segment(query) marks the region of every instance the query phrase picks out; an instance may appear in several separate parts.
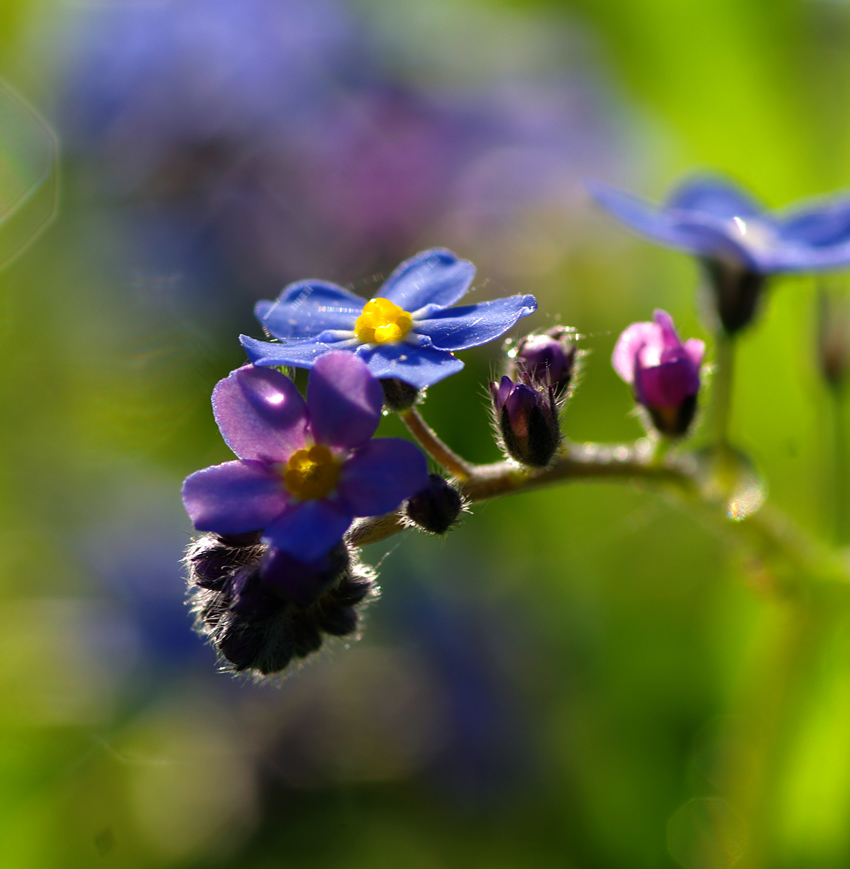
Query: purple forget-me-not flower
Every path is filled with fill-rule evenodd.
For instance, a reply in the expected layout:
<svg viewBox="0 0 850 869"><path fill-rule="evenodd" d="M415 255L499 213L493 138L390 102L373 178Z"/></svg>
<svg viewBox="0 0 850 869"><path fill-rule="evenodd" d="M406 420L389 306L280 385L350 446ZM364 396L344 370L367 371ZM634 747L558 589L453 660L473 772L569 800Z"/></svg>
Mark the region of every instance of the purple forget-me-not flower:
<svg viewBox="0 0 850 869"><path fill-rule="evenodd" d="M656 206L620 190L596 182L590 190L596 202L632 229L658 243L684 251L699 258L706 267L715 293L718 316L725 331L731 335L748 324L754 316L765 278L774 274L828 270L850 265L850 197L832 199L788 211L767 212L752 198L733 184L718 178L696 177L677 187L663 205Z"/></svg>
<svg viewBox="0 0 850 869"><path fill-rule="evenodd" d="M308 565L325 556L342 538L354 517L379 515L396 509L402 502L428 484L427 460L412 442L394 438L370 440L379 423L383 390L362 361L346 353L330 353L315 363L305 401L290 379L274 369L246 366L235 371L216 385L212 398L214 414L223 438L239 459L192 473L183 483L183 501L196 529L228 536L261 530L263 543Z"/></svg>
<svg viewBox="0 0 850 869"><path fill-rule="evenodd" d="M396 378L416 388L426 387L462 369L463 365L452 353L479 345L501 336L521 318L536 310L536 301L532 295L519 295L456 308L449 308L468 291L476 267L445 249L426 250L399 265L384 283L378 296L368 301L332 283L310 280L289 284L275 302L259 301L255 311L265 330L281 343L262 342L243 335L240 340L254 365L309 367L330 350L346 350L362 359L376 378Z"/></svg>
<svg viewBox="0 0 850 869"><path fill-rule="evenodd" d="M705 349L704 341L691 338L682 344L669 313L657 309L653 315L653 322L632 323L620 336L614 349L612 364L621 378L633 387L636 400L647 409L657 430L666 436L680 437L686 433L694 416L700 383L700 367Z"/></svg>

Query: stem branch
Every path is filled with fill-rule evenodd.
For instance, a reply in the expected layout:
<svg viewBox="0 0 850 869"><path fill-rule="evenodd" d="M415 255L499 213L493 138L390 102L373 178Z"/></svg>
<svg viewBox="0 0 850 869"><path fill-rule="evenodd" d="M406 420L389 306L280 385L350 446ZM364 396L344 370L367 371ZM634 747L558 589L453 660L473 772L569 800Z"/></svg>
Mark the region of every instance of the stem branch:
<svg viewBox="0 0 850 869"><path fill-rule="evenodd" d="M448 447L424 420L419 412L414 406L401 412L399 416L413 436L426 453L448 472L459 479L464 480L470 476L473 470L472 466Z"/></svg>

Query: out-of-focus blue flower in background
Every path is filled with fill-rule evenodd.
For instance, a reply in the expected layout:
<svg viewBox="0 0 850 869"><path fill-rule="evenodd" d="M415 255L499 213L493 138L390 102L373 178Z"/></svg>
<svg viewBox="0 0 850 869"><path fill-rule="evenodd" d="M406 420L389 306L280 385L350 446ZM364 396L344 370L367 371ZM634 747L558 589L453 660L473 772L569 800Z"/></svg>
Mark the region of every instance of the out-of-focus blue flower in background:
<svg viewBox="0 0 850 869"><path fill-rule="evenodd" d="M494 263L510 261L503 248L509 225L535 209L556 225L575 209L580 178L589 171L605 172L616 153L602 101L584 81L566 79L562 73L461 84L415 79L416 35L407 36L408 67L389 62L368 20L339 3L260 0L181 1L90 10L61 35L65 85L57 110L69 160L79 168L86 195L108 220L125 220L132 257L150 273L180 273L183 289L209 313L230 313L243 297L273 296L284 283L309 275L347 281L385 270L443 233L451 233L474 252L490 249ZM522 269L540 269L529 250Z"/></svg>

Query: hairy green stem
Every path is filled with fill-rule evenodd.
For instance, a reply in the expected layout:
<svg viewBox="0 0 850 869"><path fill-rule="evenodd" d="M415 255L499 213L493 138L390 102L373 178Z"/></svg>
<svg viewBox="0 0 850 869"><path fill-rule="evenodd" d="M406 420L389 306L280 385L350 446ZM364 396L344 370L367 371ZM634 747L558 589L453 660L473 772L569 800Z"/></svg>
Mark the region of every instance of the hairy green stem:
<svg viewBox="0 0 850 869"><path fill-rule="evenodd" d="M729 522L726 513L726 502L704 478L697 462L691 456L670 452L659 462L648 442L640 441L630 445L568 444L550 465L541 469L527 469L507 461L475 466L464 463L465 477L458 480L458 486L467 503L471 504L560 483L592 479L626 483L642 483L683 503L750 560L762 565L770 580L770 591L782 598L799 589L804 576L812 580L850 584L848 566L838 553L827 550L778 513L765 508L739 522ZM358 546L381 541L409 527L409 523L399 511L381 516L357 519L346 535L347 543Z"/></svg>
<svg viewBox="0 0 850 869"><path fill-rule="evenodd" d="M625 481L641 479L658 483L674 484L680 488L689 489L693 487L693 468L681 459L668 457L663 463L655 463L652 449L647 449L644 442L633 445L568 444L562 453L545 469L525 469L512 462L506 461L474 466L463 462L461 468L464 475L458 474L460 491L468 503L475 503L518 492L527 491L560 482L584 479L605 479ZM348 542L355 546L376 542L403 530L406 526L399 513L357 520L347 535Z"/></svg>
<svg viewBox="0 0 850 869"><path fill-rule="evenodd" d="M419 412L414 406L398 414L415 439L425 452L445 470L460 480L464 480L470 476L473 470L472 466L448 447L424 420Z"/></svg>

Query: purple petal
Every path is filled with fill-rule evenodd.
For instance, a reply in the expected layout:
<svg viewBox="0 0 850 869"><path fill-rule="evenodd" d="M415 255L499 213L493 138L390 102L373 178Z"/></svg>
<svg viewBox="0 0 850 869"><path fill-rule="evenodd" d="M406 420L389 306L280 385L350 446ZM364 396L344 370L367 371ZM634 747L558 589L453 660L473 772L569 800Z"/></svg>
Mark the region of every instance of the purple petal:
<svg viewBox="0 0 850 869"><path fill-rule="evenodd" d="M397 509L403 501L425 487L428 482L427 460L419 448L409 441L391 438L372 440L356 453L342 468L337 490L341 503L356 516L368 516L379 515Z"/></svg>
<svg viewBox="0 0 850 869"><path fill-rule="evenodd" d="M428 304L447 306L454 304L467 292L475 273L475 267L471 262L460 259L450 251L443 249L432 249L420 253L400 264L385 282L378 295L388 299L406 311L413 312Z"/></svg>
<svg viewBox="0 0 850 869"><path fill-rule="evenodd" d="M683 345L684 351L694 367L698 370L702 363L705 351L705 344L702 340L696 339L689 339Z"/></svg>
<svg viewBox="0 0 850 869"><path fill-rule="evenodd" d="M672 318L667 312L657 308L653 313L653 320L658 328L664 349L677 349L682 346Z"/></svg>
<svg viewBox="0 0 850 869"><path fill-rule="evenodd" d="M498 387L491 383L491 394L495 403L496 410L500 412L505 405L515 385L509 376L503 374Z"/></svg>
<svg viewBox="0 0 850 869"><path fill-rule="evenodd" d="M235 371L216 385L212 395L213 412L223 438L233 452L242 459L257 459L267 461L286 461L293 452L303 446L307 422L307 406L292 381L279 372L271 369L246 366Z"/></svg>
<svg viewBox="0 0 850 869"><path fill-rule="evenodd" d="M685 182L675 189L667 199L666 206L671 209L691 211L704 215L725 219L736 217L746 218L762 214L763 210L750 196L736 186L720 179L707 177L698 177Z"/></svg>
<svg viewBox="0 0 850 869"><path fill-rule="evenodd" d="M459 351L486 343L504 334L521 318L534 312L538 304L532 295L516 296L484 302L474 305L434 311L426 318L416 320L415 331L430 338L435 348L450 351Z"/></svg>
<svg viewBox="0 0 850 869"><path fill-rule="evenodd" d="M328 499L316 499L294 504L265 529L262 540L303 562L315 562L327 553L334 545L340 541L351 523L352 516Z"/></svg>
<svg viewBox="0 0 850 869"><path fill-rule="evenodd" d="M236 534L263 529L287 508L288 497L279 475L267 466L254 461L234 461L200 470L187 477L182 487L182 497L187 512L198 530L227 534Z"/></svg>
<svg viewBox="0 0 850 869"><path fill-rule="evenodd" d="M647 368L638 367L635 377L635 389L638 399L642 404L661 407L677 407L687 398L697 393L699 389L699 373L688 358L680 357L679 359L656 366Z"/></svg>
<svg viewBox="0 0 850 869"><path fill-rule="evenodd" d="M253 365L264 366L280 366L287 365L303 368L311 368L316 359L324 354L333 350L342 350L358 346L354 339L334 338L332 333L323 332L314 339L307 339L297 342L281 344L256 340L242 334L239 339Z"/></svg>
<svg viewBox="0 0 850 869"><path fill-rule="evenodd" d="M637 322L627 327L618 339L612 357L612 364L616 372L626 383L630 384L634 383L634 376L636 357L643 347L659 342L658 326L654 323L646 322Z"/></svg>
<svg viewBox="0 0 850 869"><path fill-rule="evenodd" d="M396 378L419 389L432 385L461 370L465 366L449 352L426 346L416 346L407 342L401 342L397 344L371 345L361 345L356 354L367 362L370 372L377 378Z"/></svg>
<svg viewBox="0 0 850 869"><path fill-rule="evenodd" d="M317 442L331 447L346 448L356 447L368 441L378 427L383 400L383 392L377 379L370 373L366 363L352 354L339 351L326 354L317 360L312 369L308 386L307 403L312 434Z"/></svg>
<svg viewBox="0 0 850 869"><path fill-rule="evenodd" d="M308 280L287 285L276 301L259 301L255 307L255 314L265 330L276 338L296 340L313 337L326 330L340 330L353 331L356 319L362 311L366 300L334 284L315 280Z"/></svg>

